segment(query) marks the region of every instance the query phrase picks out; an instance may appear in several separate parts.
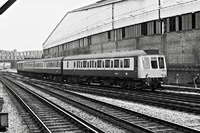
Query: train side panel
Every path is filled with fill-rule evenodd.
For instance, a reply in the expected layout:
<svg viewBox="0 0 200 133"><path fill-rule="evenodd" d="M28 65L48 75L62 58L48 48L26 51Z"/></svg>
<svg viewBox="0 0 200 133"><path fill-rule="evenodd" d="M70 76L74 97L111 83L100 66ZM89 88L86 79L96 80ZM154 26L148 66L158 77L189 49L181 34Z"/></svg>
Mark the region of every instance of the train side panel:
<svg viewBox="0 0 200 133"><path fill-rule="evenodd" d="M114 59L105 59L91 60L85 59L87 60L76 60L74 61L72 60L68 61L66 60L62 63L64 64L63 69L63 74L66 75L88 76L101 77L120 78L137 78L137 69L134 68L134 58L118 58ZM98 62L101 61L101 65L98 65ZM84 63L85 61L86 65L85 67ZM94 60L94 65L92 64L93 62ZM105 63L108 62L110 63Z"/></svg>

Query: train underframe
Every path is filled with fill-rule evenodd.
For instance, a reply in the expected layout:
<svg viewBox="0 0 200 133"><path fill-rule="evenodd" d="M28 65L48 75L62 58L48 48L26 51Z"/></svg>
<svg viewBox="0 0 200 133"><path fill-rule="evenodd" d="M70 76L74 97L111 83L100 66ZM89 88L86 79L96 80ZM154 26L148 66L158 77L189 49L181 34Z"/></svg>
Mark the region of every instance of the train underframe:
<svg viewBox="0 0 200 133"><path fill-rule="evenodd" d="M142 79L124 78L114 78L108 77L88 76L70 75L66 75L62 77L63 82L79 84L89 84L87 85L93 84L97 84L101 86L117 86L122 88L131 89L150 89L151 91L155 91L155 90L160 88L163 86L161 86L163 82L162 78L154 78Z"/></svg>
<svg viewBox="0 0 200 133"><path fill-rule="evenodd" d="M162 80L162 78L154 78L142 79L124 78L116 78L92 76L88 76L70 75L64 75L64 76L57 74L38 73L24 72L18 72L21 74L27 76L41 79L57 81L61 82L77 84L86 84L88 85L93 84L97 84L101 86L112 86L119 87L127 89L145 89L149 90L154 91L157 89L161 88Z"/></svg>

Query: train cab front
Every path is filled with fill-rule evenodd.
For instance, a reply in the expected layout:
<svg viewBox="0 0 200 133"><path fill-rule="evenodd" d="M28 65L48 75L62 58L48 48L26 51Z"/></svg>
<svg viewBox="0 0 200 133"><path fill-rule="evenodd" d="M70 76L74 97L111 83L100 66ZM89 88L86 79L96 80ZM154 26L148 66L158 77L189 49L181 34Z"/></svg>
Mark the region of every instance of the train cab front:
<svg viewBox="0 0 200 133"><path fill-rule="evenodd" d="M142 56L138 57L138 78L142 79L144 87L150 88L153 92L156 89L160 88L162 83L163 83L163 78L164 78L167 76L167 72L165 59L164 55L144 55L146 56Z"/></svg>

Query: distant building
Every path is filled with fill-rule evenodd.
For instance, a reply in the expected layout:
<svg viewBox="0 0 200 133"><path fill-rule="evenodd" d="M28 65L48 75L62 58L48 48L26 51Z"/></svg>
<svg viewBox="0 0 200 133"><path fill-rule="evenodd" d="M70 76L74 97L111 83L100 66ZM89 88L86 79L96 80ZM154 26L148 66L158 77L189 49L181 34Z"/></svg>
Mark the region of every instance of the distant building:
<svg viewBox="0 0 200 133"><path fill-rule="evenodd" d="M168 68L169 72L168 79L170 83L185 83L190 82L198 71L200 71L200 44L199 46L200 38L200 7L199 9L200 0L102 0L93 4L68 12L52 32L44 43L43 46L43 52L44 56L55 57L81 54L100 53L131 50L138 49L157 49L162 54L166 55Z"/></svg>

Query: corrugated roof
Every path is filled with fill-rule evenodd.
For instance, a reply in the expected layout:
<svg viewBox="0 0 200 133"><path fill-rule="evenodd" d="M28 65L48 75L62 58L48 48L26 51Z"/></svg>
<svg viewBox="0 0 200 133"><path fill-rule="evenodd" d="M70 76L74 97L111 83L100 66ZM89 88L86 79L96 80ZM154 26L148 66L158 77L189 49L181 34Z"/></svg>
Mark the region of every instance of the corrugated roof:
<svg viewBox="0 0 200 133"><path fill-rule="evenodd" d="M123 1L127 1L125 0L99 0L101 1L97 1L97 2L83 7L70 11L71 12L75 12L84 10L88 10L89 9L98 7L110 4L119 2Z"/></svg>

